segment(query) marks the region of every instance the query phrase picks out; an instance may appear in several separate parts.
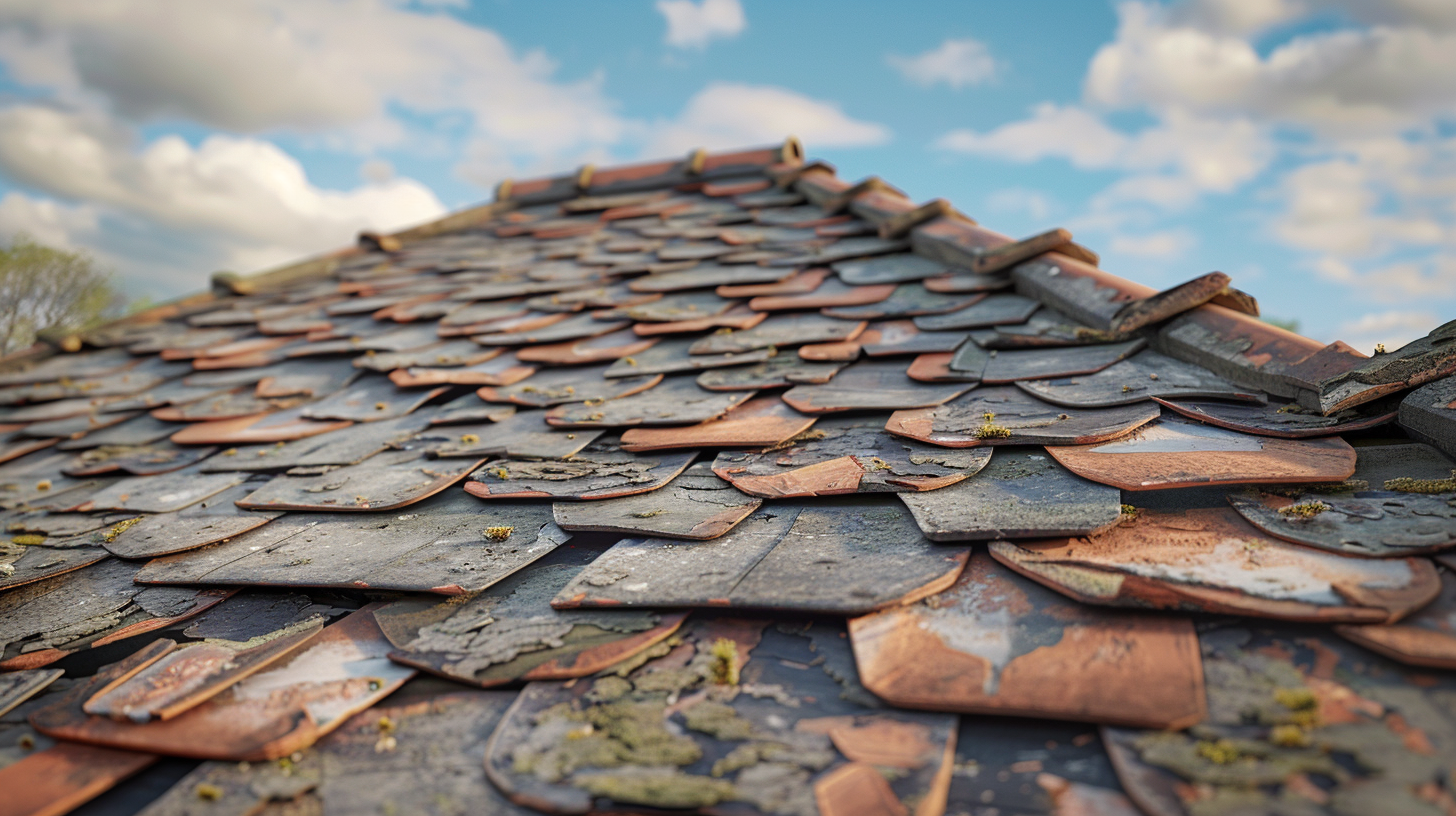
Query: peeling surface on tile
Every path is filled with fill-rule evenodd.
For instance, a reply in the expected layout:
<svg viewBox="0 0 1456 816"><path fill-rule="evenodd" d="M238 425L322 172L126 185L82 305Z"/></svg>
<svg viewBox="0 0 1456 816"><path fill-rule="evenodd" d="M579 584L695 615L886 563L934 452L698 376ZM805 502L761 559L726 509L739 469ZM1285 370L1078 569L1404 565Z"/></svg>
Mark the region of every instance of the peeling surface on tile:
<svg viewBox="0 0 1456 816"><path fill-rule="evenodd" d="M709 463L701 462L690 467L663 488L649 493L603 501L556 503L553 511L557 525L568 531L591 531L700 540L716 538L726 533L756 510L763 500L742 493L713 473Z"/></svg>
<svg viewBox="0 0 1456 816"><path fill-rule="evenodd" d="M971 447L995 445L1086 445L1118 438L1158 418L1158 406L1145 403L1099 409L1063 408L1042 402L1015 388L1002 386L978 388L935 408L898 411L890 417L885 427L891 433L944 447Z"/></svg>
<svg viewBox="0 0 1456 816"><path fill-rule="evenodd" d="M990 450L954 451L894 437L882 432L883 417L826 418L798 437L771 451L724 451L713 462L713 471L748 494L771 498L822 496L851 493L930 491L946 487L974 475L991 459Z"/></svg>
<svg viewBox="0 0 1456 816"><path fill-rule="evenodd" d="M920 536L906 509L890 499L813 504L779 503L763 507L724 536L700 543L658 538L625 539L603 554L559 593L553 603L560 607L643 607L736 608L840 614L858 614L919 599L949 586L959 575L969 554L965 549L936 545Z"/></svg>
<svg viewBox="0 0 1456 816"><path fill-rule="evenodd" d="M989 551L1000 562L1037 581L1081 601L1094 604L1165 609L1178 608L1302 621L1372 623L1396 621L1430 602L1440 590L1440 581L1429 560L1353 558L1292 545L1262 534L1228 509L1197 509L1180 514L1142 509L1104 532L1087 537L1025 544L994 542Z"/></svg>
<svg viewBox="0 0 1456 816"><path fill-rule="evenodd" d="M172 719L136 723L85 714L81 706L102 688L148 664L145 651L104 669L86 682L79 683L56 702L32 715L35 728L53 737L126 750L154 751L192 758L259 762L285 757L309 745L341 724L351 715L378 702L411 677L414 671L392 663L385 657L389 646L366 608L326 628L289 657Z"/></svg>
<svg viewBox="0 0 1456 816"><path fill-rule="evenodd" d="M1444 700L1452 693L1450 677L1418 674L1318 630L1252 624L1211 626L1200 632L1209 707L1207 719L1185 733L1108 728L1103 733L1114 767L1130 798L1148 813L1190 816L1200 813L1275 812L1304 813L1434 813L1451 795L1442 760L1456 747L1456 722Z"/></svg>
<svg viewBox="0 0 1456 816"><path fill-rule="evenodd" d="M1123 519L1119 490L1072 475L1039 449L1002 448L989 458L989 464L969 478L939 490L923 493L902 493L900 498L910 509L923 533L934 541L947 541L1038 538L1094 534L1119 523Z"/></svg>
<svg viewBox="0 0 1456 816"><path fill-rule="evenodd" d="M394 590L459 595L482 590L550 552L570 537L552 522L549 504L498 502L483 507L474 497L452 492L406 512L384 518L360 515L291 513L261 528L225 542L150 561L135 575L138 582L148 584L288 586Z"/></svg>
<svg viewBox="0 0 1456 816"><path fill-rule="evenodd" d="M1200 722L1205 716L1202 664L1191 619L1116 612L1081 606L1013 573L984 554L976 554L955 586L913 604L850 620L849 629L862 681L870 690L893 705L976 714L1016 715L1152 728L1180 728ZM1064 682L1070 671L1080 679L1072 688Z"/></svg>
<svg viewBox="0 0 1456 816"><path fill-rule="evenodd" d="M580 453L563 460L536 460L500 459L473 473L465 485L466 491L480 498L550 498L576 500L606 499L648 492L660 488L684 470L697 455L697 451L634 454L620 450L618 437L604 437L589 445Z"/></svg>
<svg viewBox="0 0 1456 816"><path fill-rule="evenodd" d="M113 559L107 559L71 572L0 592L0 670L32 669L45 666L81 650L104 645L160 628L202 612L227 597L228 591L191 589L176 587L146 587L132 583L139 567Z"/></svg>
<svg viewBox="0 0 1456 816"><path fill-rule="evenodd" d="M485 687L530 680L561 680L591 675L630 658L669 637L682 624L685 614L626 610L564 611L551 608L550 599L578 574L596 553L564 546L502 582L461 603L411 600L388 604L375 613L382 629L395 648L389 655L394 661L460 682Z"/></svg>

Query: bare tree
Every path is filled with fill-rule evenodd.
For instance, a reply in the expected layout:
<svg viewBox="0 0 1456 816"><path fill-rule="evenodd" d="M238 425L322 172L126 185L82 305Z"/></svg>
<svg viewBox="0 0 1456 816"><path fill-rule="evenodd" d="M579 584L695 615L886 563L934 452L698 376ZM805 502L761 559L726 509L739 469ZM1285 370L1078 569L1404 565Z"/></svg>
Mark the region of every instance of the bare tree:
<svg viewBox="0 0 1456 816"><path fill-rule="evenodd" d="M84 253L63 250L41 245L22 233L13 238L9 246L0 248L0 355L26 347L35 341L37 333L50 329L77 330L87 328L103 320L120 306L121 300L107 274L97 269L93 259Z"/></svg>

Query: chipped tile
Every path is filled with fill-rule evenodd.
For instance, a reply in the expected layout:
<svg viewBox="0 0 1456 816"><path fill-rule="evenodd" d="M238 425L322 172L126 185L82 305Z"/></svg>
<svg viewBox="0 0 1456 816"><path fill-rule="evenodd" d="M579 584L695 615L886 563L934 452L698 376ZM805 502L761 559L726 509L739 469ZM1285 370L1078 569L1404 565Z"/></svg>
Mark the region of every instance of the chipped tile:
<svg viewBox="0 0 1456 816"><path fill-rule="evenodd" d="M937 407L896 411L884 426L888 432L931 444L948 447L972 447L996 445L1086 445L1118 438L1158 418L1161 413L1156 405L1143 403L1107 408L1062 408L1046 404L1018 389L1005 386L988 386L973 390Z"/></svg>
<svg viewBox="0 0 1456 816"><path fill-rule="evenodd" d="M569 679L598 673L649 648L673 634L683 622L685 614L624 610L592 611L560 611L552 608L549 601L597 555L593 551L563 546L496 585L465 601L404 600L386 605L375 614L380 626L395 648L390 654L392 660L459 682L487 688L520 681Z"/></svg>
<svg viewBox="0 0 1456 816"><path fill-rule="evenodd" d="M942 489L921 493L901 493L900 498L909 508L923 533L933 541L997 540L1086 535L1101 532L1123 520L1120 491L1078 477L1065 470L1043 452L1033 448L1001 448L977 472Z"/></svg>
<svg viewBox="0 0 1456 816"><path fill-rule="evenodd" d="M1122 437L1092 445L1048 447L1047 451L1066 467L1084 477L1127 490L1155 490L1201 485L1234 484L1264 484L1298 482L1341 482L1355 473L1356 451L1340 437L1298 440L1254 436L1192 422L1176 416L1165 416Z"/></svg>
<svg viewBox="0 0 1456 816"><path fill-rule="evenodd" d="M955 586L914 604L853 619L848 624L861 680L871 691L892 704L912 708L987 715L1024 716L1149 728L1177 729L1200 722L1206 716L1202 664L1192 622L1186 618L1110 611L1076 604L1010 571L983 553L975 554Z"/></svg>
<svg viewBox="0 0 1456 816"><path fill-rule="evenodd" d="M1180 512L1143 509L1108 530L1094 536L1029 543L992 542L990 552L998 561L1030 578L1087 604L1160 609L1179 609L1304 621L1348 623L1378 623L1396 621L1431 602L1441 589L1435 568L1427 559L1374 559L1342 556L1285 543L1261 533L1228 508L1200 508Z"/></svg>
<svg viewBox="0 0 1456 816"><path fill-rule="evenodd" d="M813 429L767 451L722 451L713 462L714 472L748 494L772 498L822 496L849 493L932 491L952 485L977 473L991 458L989 451L953 451L883 434L883 418L834 418L820 420Z"/></svg>

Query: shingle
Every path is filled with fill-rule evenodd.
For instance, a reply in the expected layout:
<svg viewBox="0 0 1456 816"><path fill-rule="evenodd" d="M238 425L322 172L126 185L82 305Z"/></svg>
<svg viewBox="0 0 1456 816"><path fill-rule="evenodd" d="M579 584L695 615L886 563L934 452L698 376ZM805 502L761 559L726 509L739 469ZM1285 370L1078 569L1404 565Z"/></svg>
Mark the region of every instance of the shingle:
<svg viewBox="0 0 1456 816"><path fill-rule="evenodd" d="M225 542L150 561L135 577L138 582L156 584L371 588L456 595L480 591L543 556L570 537L551 522L549 505L503 501L487 506L457 491L401 513L382 516L358 514L290 513L268 525Z"/></svg>
<svg viewBox="0 0 1456 816"><path fill-rule="evenodd" d="M60 700L32 715L32 721L42 733L110 747L230 761L263 761L281 758L309 745L343 723L348 715L376 704L415 673L384 658L389 646L366 609L326 628L288 659L172 719L140 723L121 722L105 717L85 715L80 706L101 689L161 655L142 652L77 685ZM329 713L321 718L307 715L310 709Z"/></svg>
<svg viewBox="0 0 1456 816"><path fill-rule="evenodd" d="M1260 533L1226 508L1177 512L1145 510L1100 534L1087 537L1017 544L995 541L990 553L1004 564L1081 602L1114 606L1197 609L1209 612L1302 621L1377 623L1398 620L1433 600L1441 586L1432 563L1423 559L1376 559L1342 556L1291 545Z"/></svg>
<svg viewBox="0 0 1456 816"><path fill-rule="evenodd" d="M934 541L997 540L1087 535L1101 532L1123 521L1119 490L1079 478L1060 467L1038 448L999 448L978 471L962 481L924 493L901 493L901 499L909 508L923 533Z"/></svg>
<svg viewBox="0 0 1456 816"><path fill-rule="evenodd" d="M1176 416L1164 416L1122 437L1086 446L1054 446L1047 451L1062 464L1082 476L1127 490L1154 490L1209 484L1265 484L1287 482L1341 482L1355 473L1356 451L1339 437L1295 440L1255 436L1192 422Z"/></svg>
<svg viewBox="0 0 1456 816"><path fill-rule="evenodd" d="M476 392L481 399L491 402L510 402L525 406L542 407L578 402L619 398L647 391L660 383L663 378L661 374L632 377L625 377L608 380L602 376L608 367L541 370L529 377L504 386L484 386Z"/></svg>
<svg viewBox="0 0 1456 816"><path fill-rule="evenodd" d="M882 431L884 416L822 419L810 430L768 451L723 451L713 462L714 472L749 494L772 498L820 496L848 493L894 492L938 490L972 476L991 459L989 451L954 451L891 436Z"/></svg>
<svg viewBox="0 0 1456 816"><path fill-rule="evenodd" d="M839 363L814 362L790 351L783 351L752 365L738 365L730 367L715 367L697 376L695 381L699 387L712 391L749 391L802 384L822 384L830 381L844 366ZM695 355L702 357L717 358L721 355ZM748 352L734 357L745 357L756 352Z"/></svg>
<svg viewBox="0 0 1456 816"><path fill-rule="evenodd" d="M1200 722L1205 716L1203 666L1191 619L1175 616L1148 616L1081 606L1013 573L984 554L976 554L954 586L928 600L850 620L849 628L861 679L870 690L892 704L912 708L982 714L1038 717L1150 728L1178 729ZM1078 682L1067 684L1068 672L1076 672Z"/></svg>
<svg viewBox="0 0 1456 816"><path fill-rule="evenodd" d="M684 614L625 610L580 612L555 610L550 599L579 573L598 553L573 547L562 547L501 582L462 602L409 600L388 603L374 613L382 630L395 647L390 653L391 660L460 682L487 688L515 682L586 677L628 659L672 635L683 622Z"/></svg>
<svg viewBox="0 0 1456 816"><path fill-rule="evenodd" d="M1276 399L1266 403L1225 402L1216 400L1182 399L1154 397L1154 401L1185 416L1208 424L1241 432L1287 438L1305 438L1367 430L1389 423L1395 419L1398 404L1388 401L1379 401L1349 409L1327 416L1291 403L1280 404Z"/></svg>
<svg viewBox="0 0 1456 816"><path fill-rule="evenodd" d="M662 488L647 494L590 502L556 503L553 510L556 523L565 530L621 533L625 535L651 536L703 540L720 537L746 518L762 504L762 500L743 494L714 474L708 462L700 462L690 467Z"/></svg>
<svg viewBox="0 0 1456 816"><path fill-rule="evenodd" d="M371 512L393 510L413 504L445 490L467 476L484 459L432 459L415 450L397 450L374 455L358 463L338 467L322 466L317 475L278 475L237 502L246 509L358 512ZM309 474L316 468L306 468Z"/></svg>
<svg viewBox="0 0 1456 816"><path fill-rule="evenodd" d="M925 383L912 380L905 374L905 364L899 361L862 361L841 369L828 383L817 385L797 385L784 394L784 400L798 411L814 414L856 410L895 410L936 406L965 393L972 386L965 384L945 384Z"/></svg>
<svg viewBox="0 0 1456 816"><path fill-rule="evenodd" d="M1434 701L1449 693L1451 678L1425 672L1419 675L1319 630L1261 625L1210 626L1200 634L1210 714L1192 733L1106 729L1103 737L1128 796L1152 813L1186 813L1190 790L1200 790L1205 801L1239 802L1239 808L1275 813L1281 802L1328 801L1365 812L1418 812L1428 807L1417 790L1438 790L1439 756L1456 742L1456 721ZM1335 758L1316 746L1331 746L1360 768L1389 769L1350 774L1336 764ZM1324 700L1351 700L1337 716L1325 717ZM1420 722L1421 742L1403 740L1407 722ZM1304 783L1313 776L1329 781L1317 791Z"/></svg>
<svg viewBox="0 0 1456 816"><path fill-rule="evenodd" d="M994 445L1087 445L1120 437L1158 418L1160 414L1158 406L1146 402L1108 408L1064 408L1047 404L1018 389L1006 386L988 386L975 389L937 407L896 411L884 426L891 433L946 447L972 447Z"/></svg>
<svg viewBox="0 0 1456 816"><path fill-rule="evenodd" d="M955 734L955 719L951 715L880 710L863 689L844 690L836 680L849 651L841 628L822 625L785 634L762 622L726 621L689 623L683 646L617 678L599 679L590 684L535 683L527 686L500 725L486 757L486 775L512 799L536 802L558 812L580 812L595 801L597 810L633 812L643 806L664 806L698 812L731 797L742 799L748 813L813 812L816 799L838 801L844 792L853 800L856 780L869 780L879 796L894 800L940 799L949 783L947 748ZM562 766L563 743L578 720L603 721L603 714L620 709L643 711L643 731L668 761L628 760L624 766L565 776L553 771ZM742 674L784 691L780 699L739 696L720 703L695 694L675 709L673 724L686 723L686 731L660 724L671 689L712 689L712 646L716 642ZM790 749L760 757L751 745L726 758L748 731ZM612 722L600 728L594 743L619 746L631 725ZM715 778L708 763L694 767L698 757L725 757Z"/></svg>
<svg viewBox="0 0 1456 816"><path fill-rule="evenodd" d="M645 427L631 428L621 435L622 450L636 452L690 448L697 449L724 447L776 447L805 432L816 422L816 418L800 414L787 406L776 396L757 396L732 408L722 416L696 425L658 428Z"/></svg>
<svg viewBox="0 0 1456 816"><path fill-rule="evenodd" d="M498 459L471 475L465 486L466 491L480 498L551 498L575 500L607 499L647 492L660 488L684 470L696 457L697 451L634 454L622 451L616 436L599 439L569 459L545 460Z"/></svg>

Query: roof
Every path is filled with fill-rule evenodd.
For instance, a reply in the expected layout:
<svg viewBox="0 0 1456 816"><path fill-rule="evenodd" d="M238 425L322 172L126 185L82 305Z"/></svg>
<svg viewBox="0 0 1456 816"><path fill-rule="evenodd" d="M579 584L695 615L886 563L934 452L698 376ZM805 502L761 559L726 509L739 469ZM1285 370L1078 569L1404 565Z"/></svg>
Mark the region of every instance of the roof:
<svg viewBox="0 0 1456 816"><path fill-rule="evenodd" d="M1112 275L1063 229L1016 241L982 227L941 199L918 205L877 177L851 184L789 140L782 145L503 183L491 204L258 276L217 276L210 291L8 358L0 372L0 791L0 813L239 813L636 813L666 809L718 814L1132 814L1448 812L1456 747L1456 378L1452 323L1401 349L1368 357L1340 343L1324 345L1260 321L1256 300L1217 271L1161 292Z"/></svg>

